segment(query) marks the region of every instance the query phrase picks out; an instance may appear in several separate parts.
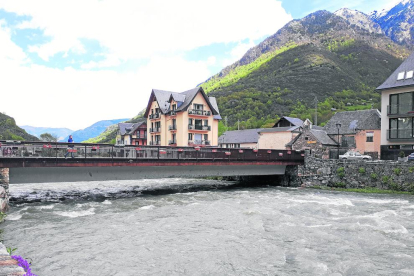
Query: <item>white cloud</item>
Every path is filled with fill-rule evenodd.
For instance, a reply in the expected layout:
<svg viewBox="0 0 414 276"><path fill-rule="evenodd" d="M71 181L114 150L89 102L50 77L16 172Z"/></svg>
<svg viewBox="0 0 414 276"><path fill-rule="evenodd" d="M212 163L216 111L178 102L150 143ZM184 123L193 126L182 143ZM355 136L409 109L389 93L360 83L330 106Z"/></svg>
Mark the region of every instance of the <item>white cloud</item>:
<svg viewBox="0 0 414 276"><path fill-rule="evenodd" d="M77 129L86 127L99 120L134 116L146 106L151 89L155 88L180 92L189 89L211 76L209 67L218 63L214 53L204 61L188 61L182 57L186 51L215 43L225 43L256 39L275 32L291 19L276 0L258 0L254 2L247 0L216 0L206 1L182 0L172 1L164 0L142 1L132 0L120 1L112 0L68 1L46 0L41 1L23 0L1 0L0 8L21 15L29 15L31 19L13 27L24 29L41 29L50 41L44 44L28 46L29 52L35 52L46 61L59 52L71 59L70 53L85 53L85 48L81 39L89 39L98 41L104 51L93 54L105 57L103 61L81 64L81 71L70 67L63 69L50 68L31 63L24 51L11 41L10 32L4 21L0 21L0 74L1 78L0 89L2 96L0 103L0 110L14 117L19 125L62 127ZM145 65L131 71L116 72L113 68L121 63L143 58L150 61ZM234 61L251 43L240 44L232 51L230 60ZM99 67L100 71L88 71Z"/></svg>
<svg viewBox="0 0 414 276"><path fill-rule="evenodd" d="M68 1L46 0L40 1L24 0L20 1L10 0L0 1L0 7L10 12L32 16L32 19L19 25L19 28L39 28L43 30L44 34L52 38L51 42L38 46L33 46L30 50L36 52L45 60L59 52L67 52L71 50L83 51L79 39L84 38L98 40L102 46L108 49L120 59L139 58L146 58L160 53L189 50L214 43L241 41L248 38L253 40L275 32L292 18L281 7L280 1L270 0L257 0L253 2L249 0L212 0L208 1L178 0L174 1L164 0L142 1L132 0L124 1L108 0L104 1L96 0L85 1L79 0Z"/></svg>

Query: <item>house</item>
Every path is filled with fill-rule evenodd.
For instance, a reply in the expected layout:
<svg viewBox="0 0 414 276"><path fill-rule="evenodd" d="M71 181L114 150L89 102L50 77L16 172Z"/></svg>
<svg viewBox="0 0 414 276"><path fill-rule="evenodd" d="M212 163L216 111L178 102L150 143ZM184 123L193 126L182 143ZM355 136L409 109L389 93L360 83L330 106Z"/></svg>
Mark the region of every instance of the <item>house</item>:
<svg viewBox="0 0 414 276"><path fill-rule="evenodd" d="M260 136L258 148L261 149L273 149L286 150L286 144L292 140L302 131L302 127L304 123L301 119L289 117L285 116L278 120L272 128L262 129L259 133Z"/></svg>
<svg viewBox="0 0 414 276"><path fill-rule="evenodd" d="M381 113L376 109L371 109L369 110L348 111L336 113L325 125L325 132L334 140L339 143L341 148L346 149L355 149L361 153L371 155L375 160L380 156L381 146Z"/></svg>
<svg viewBox="0 0 414 276"><path fill-rule="evenodd" d="M264 129L247 129L245 130L227 131L218 138L219 147L224 148L258 148L259 132Z"/></svg>
<svg viewBox="0 0 414 276"><path fill-rule="evenodd" d="M410 153L414 151L414 94L414 53L412 53L390 76L384 83L376 89L381 92L381 112L383 120L381 126L381 159L395 160L402 150L406 156Z"/></svg>
<svg viewBox="0 0 414 276"><path fill-rule="evenodd" d="M116 138L116 144L119 145L147 145L147 124L144 120L140 122L136 123L119 123L118 126L118 130Z"/></svg>
<svg viewBox="0 0 414 276"><path fill-rule="evenodd" d="M207 96L201 87L179 93L154 89L152 90L144 117L147 118L148 134L147 141L148 145L171 146L218 146L218 123L221 118L219 112L217 103L215 98Z"/></svg>
<svg viewBox="0 0 414 276"><path fill-rule="evenodd" d="M297 118L283 117L275 123L274 127L270 128L249 129L233 131L226 131L219 139L219 146L224 148L235 147L253 148L262 149L279 149L283 150L287 148L284 146L297 136L302 130L303 121Z"/></svg>
<svg viewBox="0 0 414 276"><path fill-rule="evenodd" d="M308 150L313 156L324 159L328 159L330 154L329 153L332 148L337 148L338 144L328 135L324 129L320 127L314 126L310 123L304 124L302 132L298 134L295 138L286 145L286 149L297 150Z"/></svg>

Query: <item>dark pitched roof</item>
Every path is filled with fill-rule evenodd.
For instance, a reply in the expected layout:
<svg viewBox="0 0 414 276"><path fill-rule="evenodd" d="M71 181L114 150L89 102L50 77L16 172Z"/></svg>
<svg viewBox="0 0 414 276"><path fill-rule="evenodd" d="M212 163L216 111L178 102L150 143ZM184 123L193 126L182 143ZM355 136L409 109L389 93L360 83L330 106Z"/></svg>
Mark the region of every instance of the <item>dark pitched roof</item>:
<svg viewBox="0 0 414 276"><path fill-rule="evenodd" d="M131 131L132 128L134 124L132 123L118 123L119 131L121 135L125 135L126 134L130 131Z"/></svg>
<svg viewBox="0 0 414 276"><path fill-rule="evenodd" d="M337 144L332 138L328 136L327 132L323 130L311 129L310 131L313 136L323 145L332 145L336 146Z"/></svg>
<svg viewBox="0 0 414 276"><path fill-rule="evenodd" d="M215 115L214 114L214 119L216 119L221 120L222 118L220 114L219 113L218 105L215 97L209 97L210 102L212 106L217 112L219 114Z"/></svg>
<svg viewBox="0 0 414 276"><path fill-rule="evenodd" d="M231 144L238 143L236 144L249 143L257 143L259 138L259 132L263 129L247 129L245 130L227 131L218 138L218 143L220 144L224 144L228 143Z"/></svg>
<svg viewBox="0 0 414 276"><path fill-rule="evenodd" d="M196 96L199 91L205 99L211 110L213 115L219 115L218 106L213 107L212 103L211 103L209 98L201 87L197 87L180 93L168 91L153 89L150 97L144 117L148 117L149 112L150 112L149 108L152 102L154 97L155 97L158 103L161 113L164 114L168 113L170 110L170 99L172 98L176 101L183 104L178 105L176 110L181 111L186 110Z"/></svg>
<svg viewBox="0 0 414 276"><path fill-rule="evenodd" d="M261 130L260 133L264 133L281 132L286 132L293 131L297 130L298 131L301 126L293 126L289 127L282 127L266 128Z"/></svg>
<svg viewBox="0 0 414 276"><path fill-rule="evenodd" d="M377 90L382 90L400 87L410 86L414 86L414 79L412 75L409 79L405 79L405 74L403 79L398 81L398 77L399 73L404 72L406 75L406 72L413 71L414 69L414 52L396 69L384 83L377 88Z"/></svg>
<svg viewBox="0 0 414 276"><path fill-rule="evenodd" d="M337 146L337 143L330 137L328 135L325 130L313 129L313 127L310 131L310 132L314 137L317 141L323 145L330 146ZM285 146L290 147L305 133L303 132L302 132L293 139Z"/></svg>
<svg viewBox="0 0 414 276"><path fill-rule="evenodd" d="M280 121L284 119L290 122L292 125L297 126L302 126L304 122L301 119L290 117L285 116L281 118L275 123L274 127L276 127L276 126Z"/></svg>
<svg viewBox="0 0 414 276"><path fill-rule="evenodd" d="M381 129L381 116L380 112L376 109L371 109L369 110L350 111L340 112L336 113L327 123L325 126L326 133L330 135L338 134L338 130L336 126L337 122L341 124L339 131L340 134L356 134L356 129L363 130L370 130Z"/></svg>

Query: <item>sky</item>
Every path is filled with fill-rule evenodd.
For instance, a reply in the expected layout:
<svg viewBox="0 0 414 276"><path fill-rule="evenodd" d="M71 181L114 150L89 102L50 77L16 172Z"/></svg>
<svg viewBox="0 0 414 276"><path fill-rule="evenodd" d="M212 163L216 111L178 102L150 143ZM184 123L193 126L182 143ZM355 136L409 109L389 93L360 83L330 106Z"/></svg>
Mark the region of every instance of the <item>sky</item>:
<svg viewBox="0 0 414 276"><path fill-rule="evenodd" d="M312 12L323 9L333 12L344 7L355 9L366 13L393 7L399 0L354 0L344 1L330 0L211 0L207 1L191 0L153 0L149 1L133 0L36 0L0 0L0 111L15 118L17 124L39 127L65 127L74 130L83 129L101 120L135 117L146 106L152 89L159 89L180 92L193 88L243 56L246 51L277 31L292 19L299 19Z"/></svg>

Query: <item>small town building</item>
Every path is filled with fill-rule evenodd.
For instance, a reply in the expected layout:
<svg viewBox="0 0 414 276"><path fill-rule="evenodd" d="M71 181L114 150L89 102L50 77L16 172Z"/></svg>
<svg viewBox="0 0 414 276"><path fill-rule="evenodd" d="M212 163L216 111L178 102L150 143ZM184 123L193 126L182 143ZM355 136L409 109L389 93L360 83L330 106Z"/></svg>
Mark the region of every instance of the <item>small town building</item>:
<svg viewBox="0 0 414 276"><path fill-rule="evenodd" d="M251 129L231 131L227 131L218 138L219 147L224 148L248 148L252 149L254 148L258 148L259 132L264 129Z"/></svg>
<svg viewBox="0 0 414 276"><path fill-rule="evenodd" d="M144 120L140 122L134 123L119 123L118 125L118 129L116 139L116 144L119 145L147 145L147 124Z"/></svg>
<svg viewBox="0 0 414 276"><path fill-rule="evenodd" d="M291 141L286 145L286 149L297 150L304 150L309 152L313 156L324 159L329 159L330 155L330 150L334 148L335 150L339 145L327 134L325 130L320 127L314 126L313 127L311 123L303 124L303 130ZM309 120L306 121L310 122Z"/></svg>
<svg viewBox="0 0 414 276"><path fill-rule="evenodd" d="M340 148L344 151L351 149L358 151L361 153L369 155L374 159L379 159L381 148L381 113L376 109L371 109L369 110L347 111L336 113L327 123L324 128L328 135L339 144Z"/></svg>
<svg viewBox="0 0 414 276"><path fill-rule="evenodd" d="M387 160L394 160L403 152L405 156L414 151L414 53L412 53L390 76L384 83L376 89L381 92L381 112L383 120L381 126L381 159Z"/></svg>
<svg viewBox="0 0 414 276"><path fill-rule="evenodd" d="M278 149L282 150L287 149L285 145L297 136L302 130L303 121L297 118L283 117L275 123L274 127L270 128L249 129L233 131L226 131L219 139L219 146L226 148L240 148L273 149Z"/></svg>
<svg viewBox="0 0 414 276"><path fill-rule="evenodd" d="M154 89L152 90L144 117L147 118L148 135L147 140L148 145L171 146L218 146L218 123L221 118L219 112L217 103L215 98L207 96L201 87L179 93Z"/></svg>

